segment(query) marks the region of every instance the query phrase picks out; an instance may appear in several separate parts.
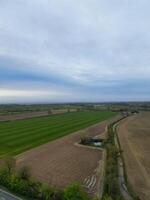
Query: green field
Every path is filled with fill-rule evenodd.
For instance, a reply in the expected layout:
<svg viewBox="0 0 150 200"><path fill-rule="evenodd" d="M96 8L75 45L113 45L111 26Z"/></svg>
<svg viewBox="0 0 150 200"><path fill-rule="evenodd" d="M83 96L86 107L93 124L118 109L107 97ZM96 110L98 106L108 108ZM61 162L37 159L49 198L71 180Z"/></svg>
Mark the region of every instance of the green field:
<svg viewBox="0 0 150 200"><path fill-rule="evenodd" d="M1 122L0 125L0 157L11 156L16 155L27 150L37 146L48 142L64 136L73 132L89 126L96 123L100 122L116 115L115 113L109 112L101 112L88 111L84 112L68 113L64 114L56 115L45 117L35 118L23 120L14 121L10 122Z"/></svg>

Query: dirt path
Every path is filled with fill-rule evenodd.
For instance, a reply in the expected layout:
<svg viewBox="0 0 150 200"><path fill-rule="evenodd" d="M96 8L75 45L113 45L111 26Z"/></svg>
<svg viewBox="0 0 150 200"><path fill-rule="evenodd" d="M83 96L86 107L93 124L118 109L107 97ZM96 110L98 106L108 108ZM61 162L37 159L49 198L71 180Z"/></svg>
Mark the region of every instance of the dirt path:
<svg viewBox="0 0 150 200"><path fill-rule="evenodd" d="M125 161L128 178L128 180L134 191L142 200L150 200L150 161L149 157L150 153L150 122L149 124L150 117L150 113L141 113L141 114L133 116L121 122L118 128L118 133L119 139L121 143L121 146L124 152L123 154Z"/></svg>
<svg viewBox="0 0 150 200"><path fill-rule="evenodd" d="M93 194L97 192L97 187L100 170L102 155L102 151L95 149L83 148L74 144L79 141L81 136L87 135L90 136L95 136L105 132L106 122L105 122L90 127L75 133L41 146L32 150L26 152L16 157L18 166L26 165L31 168L32 175L41 181L49 184L55 186L62 188L66 187L69 184L77 181L84 185L88 192L88 193Z"/></svg>

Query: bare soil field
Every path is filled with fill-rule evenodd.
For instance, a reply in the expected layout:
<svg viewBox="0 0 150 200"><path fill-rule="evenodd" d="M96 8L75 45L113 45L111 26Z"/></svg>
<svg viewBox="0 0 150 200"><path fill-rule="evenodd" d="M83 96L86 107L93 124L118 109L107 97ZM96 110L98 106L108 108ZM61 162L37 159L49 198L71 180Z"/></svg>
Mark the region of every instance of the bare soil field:
<svg viewBox="0 0 150 200"><path fill-rule="evenodd" d="M6 115L0 114L0 122L7 121L21 120L25 119L29 119L34 117L38 117L47 116L51 114L53 115L54 114L61 114L69 112L75 112L78 110L76 109L57 109L57 110L52 109L48 111L41 111L31 112L27 111L29 112L24 112L16 114L8 114Z"/></svg>
<svg viewBox="0 0 150 200"><path fill-rule="evenodd" d="M14 114L10 115L12 114L8 115L0 115L0 121L11 121L18 120L27 119L35 117L39 117L46 116L48 115L48 111L44 111L40 112L39 111L37 112L25 112L17 114Z"/></svg>
<svg viewBox="0 0 150 200"><path fill-rule="evenodd" d="M78 110L76 109L51 109L51 114L60 114L68 112L76 112Z"/></svg>
<svg viewBox="0 0 150 200"><path fill-rule="evenodd" d="M123 149L123 154L125 162L128 179L128 181L132 188L135 194L139 196L141 200L150 200L150 112L144 112L139 114L128 118L121 122L119 126L118 127L118 134L122 149Z"/></svg>
<svg viewBox="0 0 150 200"><path fill-rule="evenodd" d="M90 136L95 136L101 134L105 131L106 123L107 122L103 122L90 127L59 139L43 145L39 147L26 152L17 156L16 158L18 167L26 165L30 167L32 175L42 182L45 182L53 186L56 186L62 188L66 187L69 184L73 182L79 182L87 188L88 193L93 195L97 190L98 182L100 174L100 166L102 161L102 157L103 151L97 149L93 149L85 147L80 147L75 144L80 141L80 137L85 135Z"/></svg>

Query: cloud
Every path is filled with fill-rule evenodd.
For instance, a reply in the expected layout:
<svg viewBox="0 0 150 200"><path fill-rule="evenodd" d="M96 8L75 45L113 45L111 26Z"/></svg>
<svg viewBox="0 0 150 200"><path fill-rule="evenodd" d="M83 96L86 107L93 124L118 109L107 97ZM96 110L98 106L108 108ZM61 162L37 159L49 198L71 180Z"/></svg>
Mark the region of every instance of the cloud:
<svg viewBox="0 0 150 200"><path fill-rule="evenodd" d="M1 72L0 77L0 88L28 90L28 88L43 90L46 86L46 91L56 90L59 92L62 88L66 91L74 91L69 99L73 101L78 93L78 99L85 100L90 100L91 93L96 100L115 100L120 96L125 100L129 98L134 100L134 96L130 93L131 87L136 90L135 98L140 99L142 90L144 90L145 98L148 99L147 94L150 90L145 91L145 84L149 85L150 73L150 65L149 52L150 48L149 23L149 10L150 2L147 0L125 0L121 1L115 0L110 1L106 0L78 0L74 1L70 0L31 0L22 0L6 1L2 0L0 3L0 65ZM98 90L103 94L97 96ZM123 94L123 91L128 91L128 93Z"/></svg>

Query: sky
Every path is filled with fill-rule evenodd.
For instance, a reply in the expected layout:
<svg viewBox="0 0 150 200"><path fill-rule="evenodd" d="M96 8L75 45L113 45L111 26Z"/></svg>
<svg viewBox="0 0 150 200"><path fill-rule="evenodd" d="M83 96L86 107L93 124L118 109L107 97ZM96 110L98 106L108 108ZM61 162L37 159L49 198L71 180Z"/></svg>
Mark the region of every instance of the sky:
<svg viewBox="0 0 150 200"><path fill-rule="evenodd" d="M78 102L142 101L150 101L150 11L150 0L49 0L0 0L0 104L7 103L45 103Z"/></svg>

